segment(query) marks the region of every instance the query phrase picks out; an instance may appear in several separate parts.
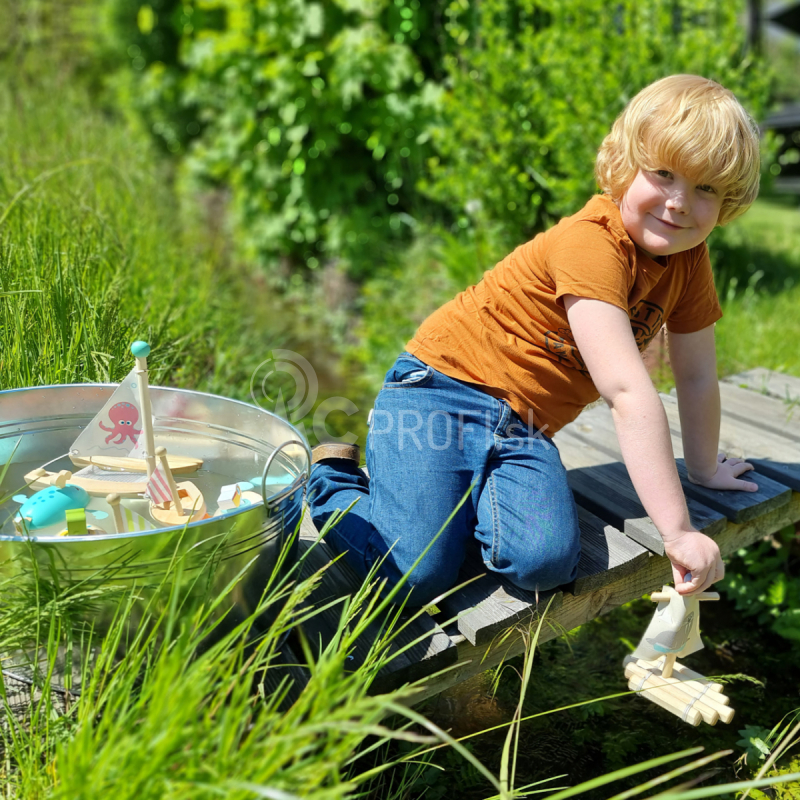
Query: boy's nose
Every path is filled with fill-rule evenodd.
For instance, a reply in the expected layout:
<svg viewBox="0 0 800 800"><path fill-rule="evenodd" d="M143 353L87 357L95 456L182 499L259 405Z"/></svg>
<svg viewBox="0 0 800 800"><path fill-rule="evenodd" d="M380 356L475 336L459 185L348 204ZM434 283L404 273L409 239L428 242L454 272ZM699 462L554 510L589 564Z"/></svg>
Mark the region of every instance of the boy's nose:
<svg viewBox="0 0 800 800"><path fill-rule="evenodd" d="M684 214L689 212L689 201L686 193L682 191L677 191L670 194L666 201L666 205L670 210Z"/></svg>

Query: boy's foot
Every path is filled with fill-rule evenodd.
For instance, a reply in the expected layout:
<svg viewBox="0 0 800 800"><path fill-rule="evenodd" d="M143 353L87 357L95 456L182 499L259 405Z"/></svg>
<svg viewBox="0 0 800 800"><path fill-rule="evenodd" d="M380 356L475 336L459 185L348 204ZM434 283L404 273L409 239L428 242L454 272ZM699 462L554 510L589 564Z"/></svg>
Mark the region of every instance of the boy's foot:
<svg viewBox="0 0 800 800"><path fill-rule="evenodd" d="M314 464L324 459L335 458L346 459L352 461L357 465L360 463L360 449L359 445L338 443L320 444L312 449L312 459L311 463Z"/></svg>

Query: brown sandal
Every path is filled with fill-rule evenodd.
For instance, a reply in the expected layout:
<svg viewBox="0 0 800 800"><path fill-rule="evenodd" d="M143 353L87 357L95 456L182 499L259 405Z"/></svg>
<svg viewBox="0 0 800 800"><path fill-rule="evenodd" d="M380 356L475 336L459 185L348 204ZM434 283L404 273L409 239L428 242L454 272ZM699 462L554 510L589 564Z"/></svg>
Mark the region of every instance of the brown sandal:
<svg viewBox="0 0 800 800"><path fill-rule="evenodd" d="M357 466L360 462L360 447L355 444L333 443L327 443L318 445L312 449L312 459L311 463L314 464L324 459L337 458L345 459L353 461Z"/></svg>

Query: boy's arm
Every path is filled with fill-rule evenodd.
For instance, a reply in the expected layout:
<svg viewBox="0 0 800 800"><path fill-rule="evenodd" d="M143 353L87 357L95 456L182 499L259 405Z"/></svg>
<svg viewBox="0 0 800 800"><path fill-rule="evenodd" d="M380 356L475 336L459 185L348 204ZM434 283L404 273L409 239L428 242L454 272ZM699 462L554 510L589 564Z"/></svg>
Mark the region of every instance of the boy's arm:
<svg viewBox="0 0 800 800"><path fill-rule="evenodd" d="M713 324L697 332L686 334L669 333L670 362L675 379L685 461L690 481L714 489L734 489L757 492L758 487L755 483L739 479L740 474L753 469L752 465L738 458L725 459L723 454L718 454L720 419L720 397L717 379L714 328Z"/></svg>
<svg viewBox="0 0 800 800"><path fill-rule="evenodd" d="M575 341L597 389L611 409L623 457L633 484L646 511L653 521L664 541L666 553L672 563L676 589L682 593L701 591L725 575L718 545L691 526L684 496L675 465L666 415L636 346L628 316L622 309L600 300L565 295L564 304ZM686 572L692 572L691 582L685 581Z"/></svg>

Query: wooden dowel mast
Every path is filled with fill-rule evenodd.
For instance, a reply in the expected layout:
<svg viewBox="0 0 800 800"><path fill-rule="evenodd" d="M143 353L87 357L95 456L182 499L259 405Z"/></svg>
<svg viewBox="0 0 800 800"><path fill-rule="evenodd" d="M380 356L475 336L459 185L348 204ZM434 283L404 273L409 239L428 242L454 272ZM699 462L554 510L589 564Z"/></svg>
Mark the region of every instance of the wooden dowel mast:
<svg viewBox="0 0 800 800"><path fill-rule="evenodd" d="M124 519L120 507L120 496L114 492L106 496L106 500L111 509L113 522L116 533L123 533L127 532Z"/></svg>
<svg viewBox="0 0 800 800"><path fill-rule="evenodd" d="M173 506L174 510L182 517L184 512L179 496L179 492L168 463L167 454L167 449L164 447L159 447L154 451L159 460L163 474L164 474L168 484L172 498Z"/></svg>
<svg viewBox="0 0 800 800"><path fill-rule="evenodd" d="M664 656L663 664L661 669L662 677L671 679L677 656L675 653L669 653Z"/></svg>
<svg viewBox="0 0 800 800"><path fill-rule="evenodd" d="M142 415L142 428L145 439L145 457L148 479L153 475L156 460L151 406L149 390L147 357L150 352L150 346L145 342L137 341L132 345L131 350L135 358L138 389Z"/></svg>

